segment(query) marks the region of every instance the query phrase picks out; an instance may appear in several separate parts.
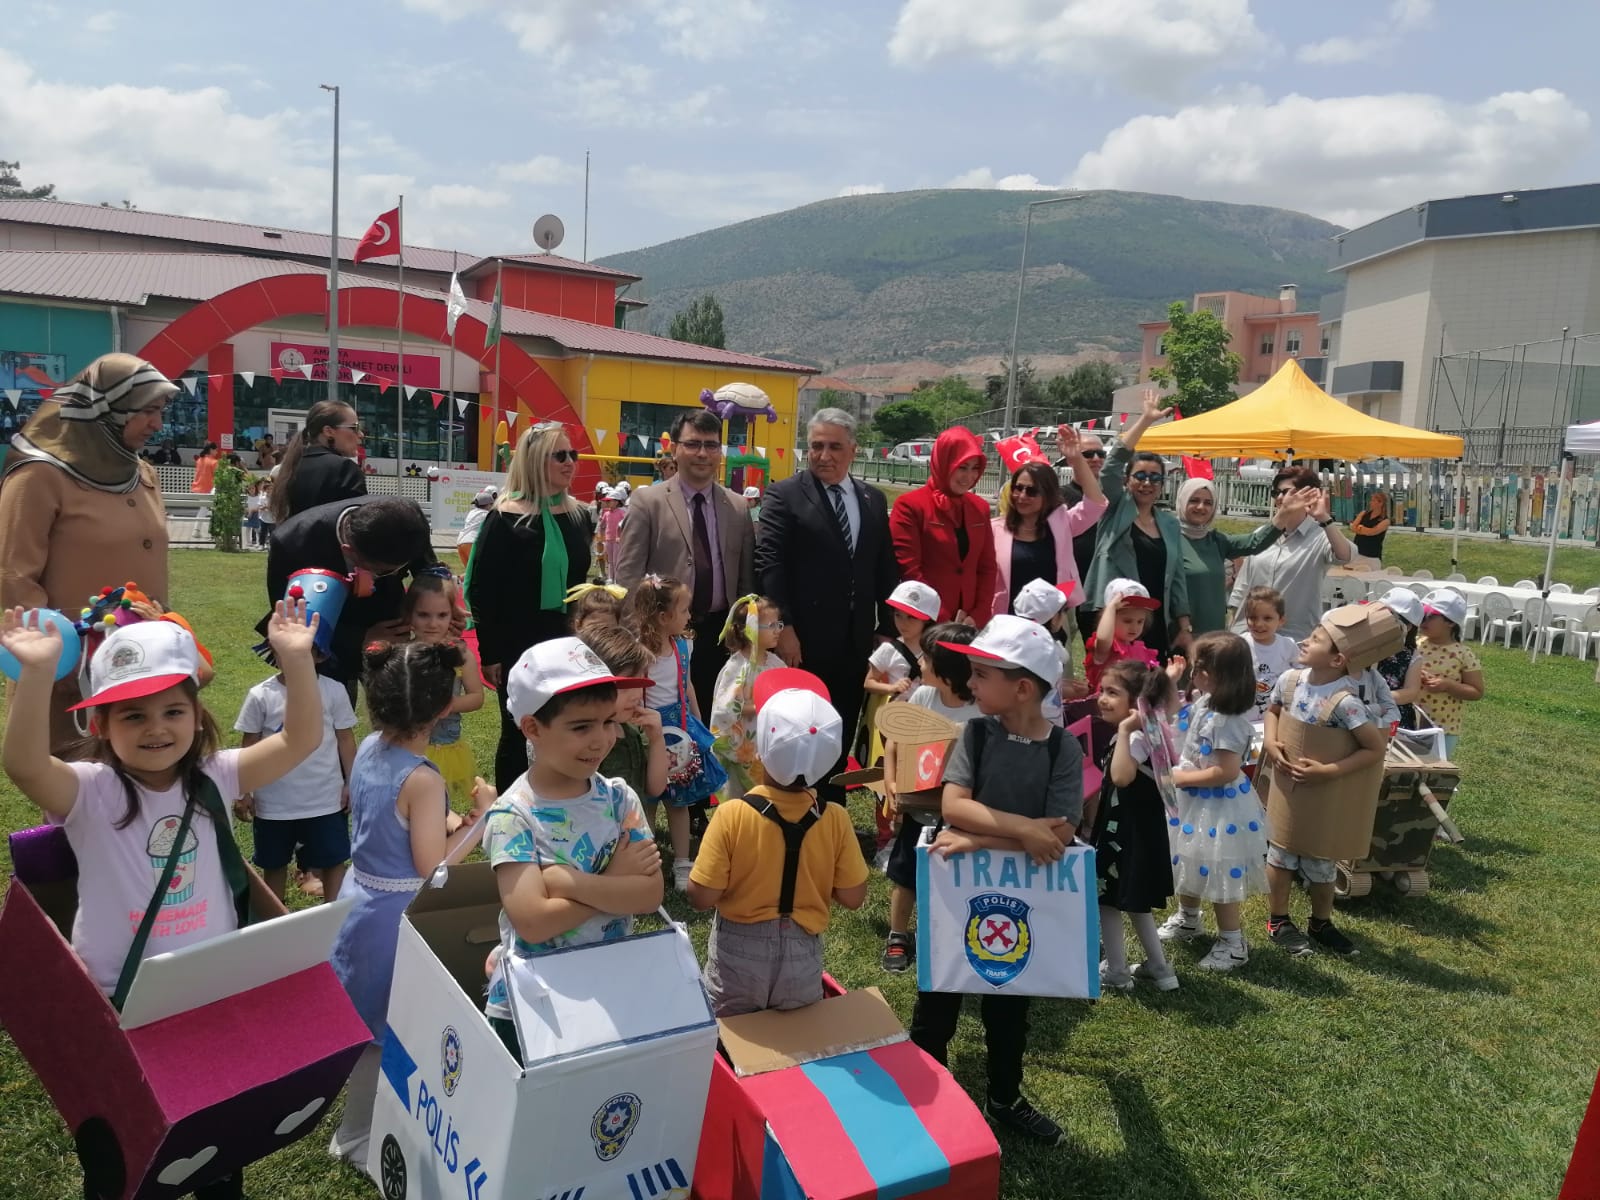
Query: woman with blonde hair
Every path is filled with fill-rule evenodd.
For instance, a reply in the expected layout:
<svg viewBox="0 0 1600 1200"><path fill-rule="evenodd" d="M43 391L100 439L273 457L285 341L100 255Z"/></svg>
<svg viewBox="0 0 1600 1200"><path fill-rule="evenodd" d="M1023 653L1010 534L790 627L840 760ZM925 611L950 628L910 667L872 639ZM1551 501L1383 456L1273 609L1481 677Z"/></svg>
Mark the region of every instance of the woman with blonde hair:
<svg viewBox="0 0 1600 1200"><path fill-rule="evenodd" d="M577 468L577 453L560 422L545 422L529 426L519 438L511 458L505 486L479 529L465 584L466 599L474 620L485 677L496 686L502 721L495 771L496 786L503 792L527 769L526 740L505 708L504 675L527 648L551 638L568 636L566 593L586 580L591 564L592 522L586 506L573 499L569 491Z"/></svg>

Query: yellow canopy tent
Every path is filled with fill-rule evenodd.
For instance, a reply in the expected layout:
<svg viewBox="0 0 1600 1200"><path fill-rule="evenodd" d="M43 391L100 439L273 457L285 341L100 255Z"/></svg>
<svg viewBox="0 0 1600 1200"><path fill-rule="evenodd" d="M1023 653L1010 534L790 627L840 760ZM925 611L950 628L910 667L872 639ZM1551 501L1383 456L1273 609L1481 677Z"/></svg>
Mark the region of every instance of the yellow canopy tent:
<svg viewBox="0 0 1600 1200"><path fill-rule="evenodd" d="M1289 361L1267 382L1248 395L1211 412L1169 423L1145 432L1138 448L1160 454L1182 454L1210 458L1329 458L1356 459L1384 456L1404 458L1459 458L1465 446L1461 438L1417 429L1365 415L1338 401L1312 382L1294 359Z"/></svg>

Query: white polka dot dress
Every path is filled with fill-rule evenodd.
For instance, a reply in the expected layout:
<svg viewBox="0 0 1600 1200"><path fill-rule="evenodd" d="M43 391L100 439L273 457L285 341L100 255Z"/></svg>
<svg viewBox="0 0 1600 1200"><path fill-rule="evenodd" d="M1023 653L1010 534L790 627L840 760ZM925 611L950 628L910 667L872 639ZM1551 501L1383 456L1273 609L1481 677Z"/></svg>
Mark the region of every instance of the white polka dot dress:
<svg viewBox="0 0 1600 1200"><path fill-rule="evenodd" d="M1234 902L1265 891L1266 820L1259 795L1241 770L1235 778L1220 786L1177 788L1178 812L1167 819L1175 892L1214 902ZM1245 760L1253 731L1248 715L1226 716L1209 711L1209 698L1202 695L1179 711L1179 730L1184 739L1180 768L1198 770L1210 765L1210 756L1216 751L1232 751Z"/></svg>

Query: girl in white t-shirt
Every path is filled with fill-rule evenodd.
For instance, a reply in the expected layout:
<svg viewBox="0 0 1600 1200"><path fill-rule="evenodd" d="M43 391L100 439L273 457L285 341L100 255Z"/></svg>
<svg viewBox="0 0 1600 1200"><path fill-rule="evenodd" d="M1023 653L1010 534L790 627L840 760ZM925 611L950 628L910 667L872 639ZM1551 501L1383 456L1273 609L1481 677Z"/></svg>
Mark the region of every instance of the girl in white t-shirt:
<svg viewBox="0 0 1600 1200"><path fill-rule="evenodd" d="M284 729L245 749L221 750L217 724L199 699L196 677L201 659L194 636L173 621L149 620L113 629L90 660L90 697L78 707L91 709L91 746L87 760L67 763L49 753L51 694L62 643L59 631L14 607L0 618L0 644L21 667L7 719L2 761L7 775L47 816L61 823L79 864L78 905L70 942L94 980L120 1009L139 961L235 931L248 908L249 875L230 828L230 807L241 795L277 781L318 748L323 736L321 702L312 655L316 618L308 626L303 600L278 603L266 631L288 690Z"/></svg>

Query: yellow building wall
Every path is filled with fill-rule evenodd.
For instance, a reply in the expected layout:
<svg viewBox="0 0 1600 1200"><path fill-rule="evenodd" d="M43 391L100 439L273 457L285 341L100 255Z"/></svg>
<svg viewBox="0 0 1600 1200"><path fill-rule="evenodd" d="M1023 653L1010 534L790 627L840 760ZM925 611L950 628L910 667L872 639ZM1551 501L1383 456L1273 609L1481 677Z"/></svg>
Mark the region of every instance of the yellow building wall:
<svg viewBox="0 0 1600 1200"><path fill-rule="evenodd" d="M618 454L622 403L631 402L658 406L660 419L648 450L641 450L636 440L623 453L649 458L659 452L659 439L680 411L700 407L700 392L734 382L748 382L768 393L779 420L769 424L763 416L755 422L750 442L764 449L771 465L769 480L785 479L795 472L794 453L800 377L792 374L616 357L537 359L584 420L591 440L601 454ZM488 470L491 451L487 448L492 431L485 429L480 441L480 465ZM518 418L517 429L523 428L526 412ZM491 414L481 417L486 426Z"/></svg>

